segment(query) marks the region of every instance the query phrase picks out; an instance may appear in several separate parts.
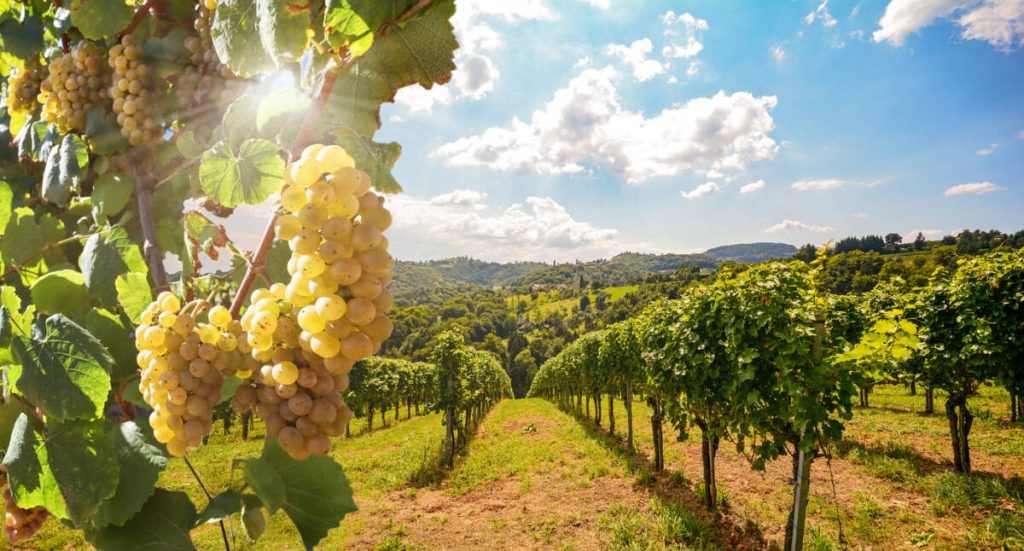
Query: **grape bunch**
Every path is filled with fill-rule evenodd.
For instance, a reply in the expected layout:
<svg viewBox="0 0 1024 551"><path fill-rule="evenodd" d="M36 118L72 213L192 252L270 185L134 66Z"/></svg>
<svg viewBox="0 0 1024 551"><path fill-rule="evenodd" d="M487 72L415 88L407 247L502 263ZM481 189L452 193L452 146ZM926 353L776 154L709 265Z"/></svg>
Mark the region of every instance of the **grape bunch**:
<svg viewBox="0 0 1024 551"><path fill-rule="evenodd" d="M275 221L276 238L287 241L292 252L288 265L290 280L253 293L251 306L240 319L254 358L263 364L256 376L236 394L235 409L241 412L255 405L257 414L267 422L268 430L294 458L325 454L331 444L323 437L335 435L352 416L337 394L348 386L348 374L355 362L376 352L392 331L392 323L386 314L393 301L384 286L391 280L394 261L387 251L388 243L382 232L391 225L391 215L383 206L383 199L371 190L370 176L354 168L354 161L340 145L315 145L307 146L299 160L289 165L279 203L284 211ZM335 415L328 414L328 404L336 409Z"/></svg>
<svg viewBox="0 0 1024 551"><path fill-rule="evenodd" d="M113 46L109 53L108 63L113 72L109 93L113 101L112 106L123 135L132 146L151 144L159 140L163 131L153 118L153 85L151 69L143 62L143 49L130 34L122 38L120 43Z"/></svg>
<svg viewBox="0 0 1024 551"><path fill-rule="evenodd" d="M50 62L47 77L40 86L39 102L43 104L43 118L50 123L56 124L61 133L85 130L87 113L92 107L103 104L109 97L109 78L104 49L92 42L83 39L75 45L70 52Z"/></svg>
<svg viewBox="0 0 1024 551"><path fill-rule="evenodd" d="M8 81L7 99L6 104L11 112L28 114L34 111L38 105L38 98L40 90L40 85L43 79L43 68L37 56L33 56L20 68L14 68Z"/></svg>
<svg viewBox="0 0 1024 551"><path fill-rule="evenodd" d="M30 538L35 535L50 516L49 512L43 507L36 507L29 509L23 509L16 504L10 489L5 487L2 494L5 506L5 517L4 532L9 542L13 544ZM0 488L7 485L6 471L0 468Z"/></svg>
<svg viewBox="0 0 1024 551"><path fill-rule="evenodd" d="M222 110L243 92L244 82L237 80L229 68L219 60L213 45L210 29L217 0L205 0L198 3L195 9L194 27L197 34L186 39L184 45L190 56L190 63L178 76L175 84L177 96L183 109L199 109L213 107L204 103L212 99L213 105Z"/></svg>
<svg viewBox="0 0 1024 551"><path fill-rule="evenodd" d="M220 391L226 376L247 378L258 365L247 353L250 349L241 337L241 327L224 307L214 307L208 314L209 323L198 322L196 308L182 307L178 297L164 291L145 311L135 334L136 346L140 351L136 360L141 370L140 390L145 400L153 409L149 419L156 439L166 445L169 453L177 457L183 456L188 449L198 447L212 428L212 408L220 401Z"/></svg>

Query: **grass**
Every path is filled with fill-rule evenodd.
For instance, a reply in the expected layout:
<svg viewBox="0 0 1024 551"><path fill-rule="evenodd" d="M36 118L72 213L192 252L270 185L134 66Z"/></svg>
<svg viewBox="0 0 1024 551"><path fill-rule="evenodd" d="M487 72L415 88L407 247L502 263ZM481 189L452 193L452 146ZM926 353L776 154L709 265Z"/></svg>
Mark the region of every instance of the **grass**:
<svg viewBox="0 0 1024 551"><path fill-rule="evenodd" d="M528 305L526 313L527 317L534 321L554 315L569 317L574 309L579 305L580 297L568 298L559 298L561 294L557 291L541 291L536 293L537 298L533 299L531 294L514 295L507 298L506 303L511 307L515 307L517 303L524 303ZM607 303L611 304L621 299L626 295L637 290L637 285L626 286L608 287L600 290L608 295ZM596 303L597 292L589 292L591 307Z"/></svg>

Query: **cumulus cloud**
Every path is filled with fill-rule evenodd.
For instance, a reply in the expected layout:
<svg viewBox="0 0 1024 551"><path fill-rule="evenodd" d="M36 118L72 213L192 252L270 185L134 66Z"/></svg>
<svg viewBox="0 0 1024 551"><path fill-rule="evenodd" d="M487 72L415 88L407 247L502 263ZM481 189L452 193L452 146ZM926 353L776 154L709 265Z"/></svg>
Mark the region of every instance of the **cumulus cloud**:
<svg viewBox="0 0 1024 551"><path fill-rule="evenodd" d="M812 225L799 221L786 219L781 222L770 227L765 230L766 233L776 233L784 231L791 231L795 230L802 231L808 231L816 233L825 233L833 231L833 228L826 226Z"/></svg>
<svg viewBox="0 0 1024 551"><path fill-rule="evenodd" d="M764 188L766 184L764 180L758 180L742 186L740 189L740 194L748 194L753 193L760 190Z"/></svg>
<svg viewBox="0 0 1024 551"><path fill-rule="evenodd" d="M619 59L626 65L631 68L634 76L637 80L642 82L647 81L662 73L668 68L668 64L664 64L649 57L653 50L653 42L647 38L634 41L631 45L611 44L606 47L606 53Z"/></svg>
<svg viewBox="0 0 1024 551"><path fill-rule="evenodd" d="M606 10L610 9L611 5L611 0L580 0L584 3L594 8L601 10Z"/></svg>
<svg viewBox="0 0 1024 551"><path fill-rule="evenodd" d="M986 147L977 150L977 155L982 156L988 156L992 154L999 145L994 143Z"/></svg>
<svg viewBox="0 0 1024 551"><path fill-rule="evenodd" d="M775 158L779 146L770 135L775 125L770 111L778 104L775 96L756 97L748 92L718 93L711 97L699 97L666 109L651 117L623 108L615 85L622 77L612 66L599 69L588 67L555 94L544 107L534 112L528 123L515 117L507 127L492 127L477 135L466 137L443 145L431 154L453 166L483 166L502 171L535 171L542 174L582 173L587 163L604 167L621 176L629 183L639 183L655 177L676 175L688 170L703 168L742 170L750 163Z"/></svg>
<svg viewBox="0 0 1024 551"><path fill-rule="evenodd" d="M961 29L961 38L983 41L1005 51L1024 44L1024 0L891 0L879 22L879 27L872 35L875 42L888 42L895 46L901 46L909 35L917 32L940 18L948 18Z"/></svg>
<svg viewBox="0 0 1024 551"><path fill-rule="evenodd" d="M839 179L817 179L815 180L800 180L791 184L791 188L798 191L823 190L834 189L840 187L844 184L844 181Z"/></svg>
<svg viewBox="0 0 1024 551"><path fill-rule="evenodd" d="M1001 189L998 185L989 181L982 181L980 182L975 182L959 184L952 186L945 190L944 195L947 196L974 195L981 195L997 191Z"/></svg>
<svg viewBox="0 0 1024 551"><path fill-rule="evenodd" d="M786 58L786 54L785 50L782 45L776 44L772 46L770 51L773 58L777 63L783 63Z"/></svg>
<svg viewBox="0 0 1024 551"><path fill-rule="evenodd" d="M720 189L719 185L714 182L706 182L689 191L679 191L680 195L685 199L689 200L702 198L715 193L719 191Z"/></svg>
<svg viewBox="0 0 1024 551"><path fill-rule="evenodd" d="M484 203L485 194L470 190L457 190L425 199L401 194L387 199L395 219L392 242L397 256L401 258L423 258L447 254L453 251L483 259L496 261L525 260L562 261L608 257L628 248L619 242L617 229L603 228L576 219L561 205L550 197L528 197L525 203L502 207Z"/></svg>
<svg viewBox="0 0 1024 551"><path fill-rule="evenodd" d="M860 213L855 213L851 214L851 218L860 220L867 219L869 218L869 214L864 212L858 212Z"/></svg>
<svg viewBox="0 0 1024 551"><path fill-rule="evenodd" d="M665 58L691 58L697 56L703 49L703 33L709 28L706 20L700 19L687 12L678 15L673 11L668 11L662 16L662 20L666 27L664 33L666 44L661 51Z"/></svg>
<svg viewBox="0 0 1024 551"><path fill-rule="evenodd" d="M816 20L820 20L823 26L828 27L834 27L837 23L836 19L829 13L827 5L829 0L823 0L821 4L813 11L807 14L804 19L805 24L809 25L813 24Z"/></svg>

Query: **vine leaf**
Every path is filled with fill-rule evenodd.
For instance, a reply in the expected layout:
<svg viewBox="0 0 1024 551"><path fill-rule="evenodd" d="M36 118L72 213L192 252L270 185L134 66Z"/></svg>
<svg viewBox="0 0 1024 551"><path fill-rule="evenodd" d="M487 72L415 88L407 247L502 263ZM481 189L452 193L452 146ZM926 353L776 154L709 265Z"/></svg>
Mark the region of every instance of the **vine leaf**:
<svg viewBox="0 0 1024 551"><path fill-rule="evenodd" d="M49 455L45 445L45 438L33 427L28 414L21 413L15 422L3 461L3 465L8 475L9 486L17 504L24 509L38 506L45 507L50 513L59 518L68 518L65 502L59 485L49 465Z"/></svg>
<svg viewBox="0 0 1024 551"><path fill-rule="evenodd" d="M386 193L400 193L402 188L391 172L401 153L401 147L396 141L385 144L377 143L349 129L342 129L337 132L338 143L346 150L356 163L356 167L368 174L377 190Z"/></svg>
<svg viewBox="0 0 1024 551"><path fill-rule="evenodd" d="M8 266L17 264L25 258L41 250L46 244L41 230L35 219L34 212L30 207L20 207L13 210L4 232L4 239L0 240L0 256Z"/></svg>
<svg viewBox="0 0 1024 551"><path fill-rule="evenodd" d="M69 317L77 319L86 305L92 300L85 284L82 273L69 269L51 271L38 279L30 287L31 297L38 310L45 314L63 314Z"/></svg>
<svg viewBox="0 0 1024 551"><path fill-rule="evenodd" d="M113 306L117 304L117 289L109 284L123 274L131 272L147 273L148 269L145 261L137 245L132 242L124 228L116 227L103 235L96 234L87 239L79 260L79 264L86 286L104 305Z"/></svg>
<svg viewBox="0 0 1024 551"><path fill-rule="evenodd" d="M128 203L133 193L134 185L131 179L124 175L116 173L106 173L99 177L94 184L91 199L93 216L97 223L106 223L107 219L121 212Z"/></svg>
<svg viewBox="0 0 1024 551"><path fill-rule="evenodd" d="M287 88L269 93L259 102L255 122L260 136L273 140L277 139L282 143L291 142L298 133L303 121L304 115L311 103L309 96L294 88Z"/></svg>
<svg viewBox="0 0 1024 551"><path fill-rule="evenodd" d="M111 386L109 368L113 361L106 349L96 338L83 328L62 315L58 314L47 318L41 328L29 339L19 336L13 342L14 350L22 365L23 370L18 381L18 389L47 416L59 421L70 419L88 419L100 417Z"/></svg>
<svg viewBox="0 0 1024 551"><path fill-rule="evenodd" d="M204 524L214 523L225 519L246 509L257 509L261 507L262 503L259 498L251 494L242 494L232 490L228 490L213 497L208 504L197 516L193 522L193 527L198 527Z"/></svg>
<svg viewBox="0 0 1024 551"><path fill-rule="evenodd" d="M51 467L65 497L69 518L79 524L93 515L104 501L114 495L118 485L119 467L112 439L108 435L101 420L75 420L62 422L49 419L46 431L46 445ZM135 484L129 480L127 484Z"/></svg>
<svg viewBox="0 0 1024 551"><path fill-rule="evenodd" d="M358 66L351 71L338 78L327 101L323 123L330 127L350 128L363 136L372 137L381 124L379 114L381 104L392 99L396 91L388 87L384 79L363 70Z"/></svg>
<svg viewBox="0 0 1024 551"><path fill-rule="evenodd" d="M109 525L121 526L142 509L148 499L153 495L160 472L164 470L168 462L168 457L164 448L155 439L145 417L140 417L133 421L127 421L108 429L108 436L111 440L116 454L119 472L119 478L116 490L110 499L104 501L88 523L91 527L98 528Z"/></svg>
<svg viewBox="0 0 1024 551"><path fill-rule="evenodd" d="M347 46L350 53L354 56L361 56L372 46L374 34L365 19L351 7L352 2L345 0L327 0L324 23L325 33L332 47L337 48ZM388 2L379 2L380 5Z"/></svg>
<svg viewBox="0 0 1024 551"><path fill-rule="evenodd" d="M2 39L3 49L19 59L27 59L44 48L44 29L41 19L37 16L26 16L22 21L12 17L0 22L0 39Z"/></svg>
<svg viewBox="0 0 1024 551"><path fill-rule="evenodd" d="M13 207L13 191L8 183L0 181L0 236L3 236L6 230L8 224L13 214L12 205Z"/></svg>
<svg viewBox="0 0 1024 551"><path fill-rule="evenodd" d="M114 34L126 27L131 20L133 15L132 9L122 0L73 0L70 7L72 24L88 39L100 39Z"/></svg>
<svg viewBox="0 0 1024 551"><path fill-rule="evenodd" d="M85 135L88 139L91 150L96 154L107 155L124 149L129 145L121 131L114 113L102 107L98 106L89 110L87 114Z"/></svg>
<svg viewBox="0 0 1024 551"><path fill-rule="evenodd" d="M194 211L188 211L185 216L184 226L187 255L187 262L183 263L182 278L187 279L198 273L202 266L199 256L201 252L216 262L219 257L218 248L225 247L228 243L228 238L224 227L214 223L201 213Z"/></svg>
<svg viewBox="0 0 1024 551"><path fill-rule="evenodd" d="M260 100L255 96L247 94L237 99L229 105L223 117L222 124L226 138L231 150L237 150L245 140L256 135L257 131L257 113Z"/></svg>
<svg viewBox="0 0 1024 551"><path fill-rule="evenodd" d="M311 22L312 2L308 0L256 0L256 5L259 36L264 49L279 67L285 64L299 61L307 43L307 31Z"/></svg>
<svg viewBox="0 0 1024 551"><path fill-rule="evenodd" d="M85 327L91 333L108 349L114 361L111 371L111 378L116 381L129 378L135 372L137 351L134 337L131 330L125 325L119 317L103 309L95 308L88 311L85 320Z"/></svg>
<svg viewBox="0 0 1024 551"><path fill-rule="evenodd" d="M88 165L88 153L81 137L69 134L64 137L59 146L50 149L43 175L42 186L42 196L48 201L60 207L68 207L72 190L78 186L78 179Z"/></svg>
<svg viewBox="0 0 1024 551"><path fill-rule="evenodd" d="M203 155L199 171L202 187L209 198L226 207L232 207L242 204L259 204L281 189L284 182L282 177L285 164L279 155L277 146L270 141L259 139L249 139L242 143L237 157L224 142L219 142Z"/></svg>
<svg viewBox="0 0 1024 551"><path fill-rule="evenodd" d="M246 78L274 68L274 62L264 49L258 26L257 2L250 0L223 0L218 3L211 29L211 37L218 57L238 76Z"/></svg>
<svg viewBox="0 0 1024 551"><path fill-rule="evenodd" d="M118 302L133 323L138 323L142 313L152 301L152 294L145 273L132 272L118 276L115 281L115 287L117 292Z"/></svg>
<svg viewBox="0 0 1024 551"><path fill-rule="evenodd" d="M99 530L85 530L86 540L100 551L119 551L127 549L144 549L148 551L192 551L196 548L190 537L189 531L197 511L186 493L157 489L147 501L141 510L122 526L108 526Z"/></svg>
<svg viewBox="0 0 1024 551"><path fill-rule="evenodd" d="M359 61L360 66L382 77L393 91L415 82L429 89L435 83L443 84L449 80L455 68L454 52L458 45L450 19L455 13L454 0L443 0L432 4L417 17L391 28L385 36L377 39L373 46Z"/></svg>
<svg viewBox="0 0 1024 551"><path fill-rule="evenodd" d="M261 458L245 461L245 474L247 482L271 513L282 508L298 530L307 550L313 549L326 535L330 529L337 527L346 514L358 510L352 498L352 491L340 465L328 456L311 457L303 461L293 460L273 438L267 438Z"/></svg>

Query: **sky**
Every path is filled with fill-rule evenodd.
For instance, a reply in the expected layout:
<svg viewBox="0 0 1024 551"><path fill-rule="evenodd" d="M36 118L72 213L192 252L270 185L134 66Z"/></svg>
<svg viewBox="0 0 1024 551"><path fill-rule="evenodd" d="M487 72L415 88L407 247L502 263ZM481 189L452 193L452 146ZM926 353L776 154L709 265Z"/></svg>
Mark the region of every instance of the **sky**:
<svg viewBox="0 0 1024 551"><path fill-rule="evenodd" d="M967 228L1022 229L1024 220L1024 0L938 0L753 2L596 0L458 0L454 26L462 47L456 53L457 70L448 85L404 90L382 112L383 125L376 139L399 141L404 151L394 171L406 193L388 199L396 220L390 238L395 256L406 261L465 255L493 261L527 260L564 261L608 258L622 251L690 252L724 244L761 241L820 244L849 235L898 232L911 240L919 231L931 239Z"/></svg>

